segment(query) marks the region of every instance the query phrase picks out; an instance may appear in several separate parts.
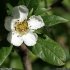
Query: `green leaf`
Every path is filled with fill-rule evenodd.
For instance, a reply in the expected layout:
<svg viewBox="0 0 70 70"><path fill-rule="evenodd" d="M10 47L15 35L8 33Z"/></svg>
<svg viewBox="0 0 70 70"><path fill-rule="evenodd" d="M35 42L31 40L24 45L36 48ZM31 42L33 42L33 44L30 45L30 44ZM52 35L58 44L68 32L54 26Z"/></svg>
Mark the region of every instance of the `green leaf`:
<svg viewBox="0 0 70 70"><path fill-rule="evenodd" d="M12 46L8 47L1 47L0 50L0 64L1 66L10 53L12 49Z"/></svg>
<svg viewBox="0 0 70 70"><path fill-rule="evenodd" d="M51 26L61 23L68 22L68 20L62 17L54 15L50 15L46 14L47 15L43 16L42 17L44 21L47 26Z"/></svg>
<svg viewBox="0 0 70 70"><path fill-rule="evenodd" d="M45 6L45 0L39 0L39 6L40 8L44 8Z"/></svg>
<svg viewBox="0 0 70 70"><path fill-rule="evenodd" d="M45 25L50 26L56 25L56 24L68 22L69 20L66 19L62 17L55 15L54 16L50 10L50 8L45 9L47 8L42 8L38 7L35 12L34 14L37 15L43 16L42 17L45 23Z"/></svg>
<svg viewBox="0 0 70 70"><path fill-rule="evenodd" d="M38 58L29 50L28 52L28 56L31 62L33 62Z"/></svg>
<svg viewBox="0 0 70 70"><path fill-rule="evenodd" d="M10 63L10 67L15 69L18 70L24 70L24 67L22 61L21 63L21 59L20 56L16 53L18 52L14 51L11 56Z"/></svg>
<svg viewBox="0 0 70 70"><path fill-rule="evenodd" d="M38 7L35 12L34 14L37 15L41 15L41 16L46 14L47 10L48 9L44 8Z"/></svg>
<svg viewBox="0 0 70 70"><path fill-rule="evenodd" d="M55 8L51 10L53 11L52 12L56 15L58 15L68 20L69 20L70 23L70 12L68 12L61 8Z"/></svg>
<svg viewBox="0 0 70 70"><path fill-rule="evenodd" d="M28 19L32 14L33 12L33 8L32 8L29 13L28 15Z"/></svg>
<svg viewBox="0 0 70 70"><path fill-rule="evenodd" d="M47 9L43 7L41 7L40 4L36 10L35 9L34 15L38 15L43 16L48 14L52 14L53 13L49 10L52 8L47 8Z"/></svg>
<svg viewBox="0 0 70 70"><path fill-rule="evenodd" d="M11 15L13 7L10 3L7 3L7 6L8 10L7 11L8 15Z"/></svg>
<svg viewBox="0 0 70 70"><path fill-rule="evenodd" d="M43 28L44 27L40 28L36 30L35 29L35 33L40 34L44 33L45 29L44 31L45 27Z"/></svg>
<svg viewBox="0 0 70 70"><path fill-rule="evenodd" d="M34 10L36 10L39 4L38 0L24 0L24 3L28 8L30 11L33 7Z"/></svg>
<svg viewBox="0 0 70 70"><path fill-rule="evenodd" d="M46 35L46 39L40 38L38 40L36 45L32 47L32 51L36 56L40 58L44 61L54 65L60 66L66 64L64 63L66 60L66 54L63 48L58 44L51 39L47 36Z"/></svg>

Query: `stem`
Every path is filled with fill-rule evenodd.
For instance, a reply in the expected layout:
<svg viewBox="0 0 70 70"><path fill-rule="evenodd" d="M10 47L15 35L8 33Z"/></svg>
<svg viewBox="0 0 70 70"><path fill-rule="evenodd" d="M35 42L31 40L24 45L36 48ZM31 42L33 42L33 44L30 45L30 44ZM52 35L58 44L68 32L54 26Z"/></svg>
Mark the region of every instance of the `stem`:
<svg viewBox="0 0 70 70"><path fill-rule="evenodd" d="M32 69L31 63L28 57L28 49L25 44L23 44L20 46L21 58L22 56L22 61L24 65L24 69L25 68L24 70L33 70Z"/></svg>

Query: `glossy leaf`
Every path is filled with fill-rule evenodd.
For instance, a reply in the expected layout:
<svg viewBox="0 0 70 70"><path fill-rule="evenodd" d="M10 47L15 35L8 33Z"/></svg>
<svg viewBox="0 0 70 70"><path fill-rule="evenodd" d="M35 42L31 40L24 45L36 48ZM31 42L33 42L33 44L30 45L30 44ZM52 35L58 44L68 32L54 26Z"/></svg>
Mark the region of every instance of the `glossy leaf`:
<svg viewBox="0 0 70 70"><path fill-rule="evenodd" d="M44 15L46 16L42 16L42 17L44 21L47 26L52 26L57 24L62 23L68 22L68 20L62 17L54 15Z"/></svg>
<svg viewBox="0 0 70 70"><path fill-rule="evenodd" d="M50 10L50 8L46 9L47 8L42 8L38 7L35 12L34 14L37 15L43 16L42 17L44 21L47 26L52 26L60 23L64 23L70 21L62 17L55 15L54 16Z"/></svg>
<svg viewBox="0 0 70 70"><path fill-rule="evenodd" d="M65 64L64 63L66 60L66 54L63 48L58 44L52 40L47 36L46 35L46 39L40 38L38 40L36 45L32 47L32 51L33 53L44 61L54 65L60 66Z"/></svg>

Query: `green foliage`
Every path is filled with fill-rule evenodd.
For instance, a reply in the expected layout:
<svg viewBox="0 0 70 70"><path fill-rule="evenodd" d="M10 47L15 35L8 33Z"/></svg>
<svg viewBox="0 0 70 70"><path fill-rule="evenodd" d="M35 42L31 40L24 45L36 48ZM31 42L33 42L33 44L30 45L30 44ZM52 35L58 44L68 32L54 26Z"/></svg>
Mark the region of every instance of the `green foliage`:
<svg viewBox="0 0 70 70"><path fill-rule="evenodd" d="M49 7L56 1L54 0L45 0L46 4L47 2L47 7Z"/></svg>
<svg viewBox="0 0 70 70"><path fill-rule="evenodd" d="M68 22L68 20L63 18L59 16L53 15L44 15L46 16L42 16L44 21L47 26L52 26L57 24L62 23Z"/></svg>
<svg viewBox="0 0 70 70"><path fill-rule="evenodd" d="M1 47L0 50L0 65L4 64L3 63L11 52L13 46L8 46L10 47L6 46L8 47Z"/></svg>
<svg viewBox="0 0 70 70"><path fill-rule="evenodd" d="M54 65L54 66L52 66L53 68L56 68L56 66L62 66L62 68L70 68L70 56L69 55L70 53L69 53L69 49L70 47L69 46L70 46L70 0L8 0L6 3L6 4L5 4L1 2L2 4L0 4L0 6L2 8L1 10L2 12L1 11L0 26L1 28L0 28L0 42L1 42L1 40L3 40L4 37L7 37L5 35L7 35L7 34L4 28L2 29L3 26L4 25L4 21L6 16L7 17L8 14L10 17L12 10L14 8L14 6L17 6L17 5L24 5L27 6L27 8L29 9L29 16L28 17L32 16L32 15L36 15L37 16L37 15L40 15L42 17L45 24L45 27L41 28L35 31L38 34L39 37L38 38L37 44L35 46L32 46L32 47L28 47L30 49L29 52L28 52L29 58L31 60L31 62L33 62L34 63L36 59L40 58L42 61L40 61L41 62L37 67L37 64L35 64L36 65L35 67L34 70L41 70L42 69L42 70L53 69L51 68L51 65ZM0 66L2 66L2 63L4 66L8 66L13 68L16 68L16 69L22 69L22 70L24 69L23 66L19 56L17 53L11 53L11 51L13 46L4 46L3 47L0 45ZM66 38L66 42L63 42L63 40L61 39L61 42L63 42L60 46L58 43L51 39L51 37L49 38L49 36L47 36L47 33L54 38L53 39L57 40L57 34L62 33L63 35L65 35ZM51 30L52 32L49 32L47 31L47 27L52 28L52 30ZM7 59L7 63L11 65L4 65L5 60ZM11 61L9 62L9 57L8 57L9 55L11 56ZM44 39L43 36L45 34L45 31L46 31L46 37ZM64 24L60 24L60 23L64 23ZM42 63L43 63L43 67L42 67ZM67 26L64 26L64 24ZM5 45L2 43L2 45ZM51 64L51 65L48 65L48 64ZM5 5L7 6L5 7ZM59 25L57 25L58 23ZM7 12L5 13L5 12ZM1 31L1 30L3 30ZM63 30L65 30L63 31ZM3 33L1 34L1 33ZM8 43L7 44L8 45ZM62 47L62 46L64 46ZM15 49L13 48L13 49ZM4 5L4 6L3 5ZM3 7L3 8L2 7ZM6 13L7 13L7 14ZM55 25L55 26L54 25ZM46 29L45 28L46 28ZM56 34L57 33L57 34ZM59 36L59 35L58 35ZM62 45L62 46L61 46ZM18 49L19 50L19 49ZM10 54L11 53L11 54ZM16 55L15 55L16 54ZM7 59L8 58L8 59ZM46 63L45 62L46 62ZM44 63L45 63L45 64ZM41 66L41 67L40 67ZM44 67L44 68L43 68Z"/></svg>
<svg viewBox="0 0 70 70"><path fill-rule="evenodd" d="M11 15L13 7L12 5L8 3L7 6L8 10L7 11L8 15Z"/></svg>
<svg viewBox="0 0 70 70"><path fill-rule="evenodd" d="M33 7L34 11L37 9L37 8L39 4L38 0L24 0L24 5L28 7L30 11Z"/></svg>
<svg viewBox="0 0 70 70"><path fill-rule="evenodd" d="M41 16L46 14L48 9L44 8L42 8L39 6L35 11L35 13L33 14L37 15L41 15Z"/></svg>
<svg viewBox="0 0 70 70"><path fill-rule="evenodd" d="M19 69L20 70L24 70L23 67L21 60L19 56L16 51L14 51L11 56L10 63L10 67L16 69L16 70Z"/></svg>
<svg viewBox="0 0 70 70"><path fill-rule="evenodd" d="M62 17L55 15L54 15L51 13L48 14L49 10L49 7L48 9L44 8L42 8L38 7L35 12L35 15L41 15L44 21L47 26L52 26L60 23L64 23L70 21Z"/></svg>
<svg viewBox="0 0 70 70"><path fill-rule="evenodd" d="M58 15L68 20L69 20L70 23L70 13L66 11L63 10L65 9L59 8L55 8L51 11L56 15Z"/></svg>
<svg viewBox="0 0 70 70"><path fill-rule="evenodd" d="M63 48L58 44L52 40L47 36L46 35L46 39L39 38L39 39L36 45L32 47L32 49L33 53L43 60L52 64L59 66L64 65L64 64L66 60L66 54Z"/></svg>

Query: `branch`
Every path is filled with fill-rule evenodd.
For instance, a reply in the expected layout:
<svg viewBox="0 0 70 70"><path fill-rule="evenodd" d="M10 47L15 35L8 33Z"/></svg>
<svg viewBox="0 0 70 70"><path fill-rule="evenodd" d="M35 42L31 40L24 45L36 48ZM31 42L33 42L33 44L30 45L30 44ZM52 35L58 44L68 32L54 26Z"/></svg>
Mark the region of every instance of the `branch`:
<svg viewBox="0 0 70 70"><path fill-rule="evenodd" d="M25 68L24 70L33 70L32 69L31 63L28 57L28 49L25 44L23 44L20 46L21 58L24 65L24 69Z"/></svg>

